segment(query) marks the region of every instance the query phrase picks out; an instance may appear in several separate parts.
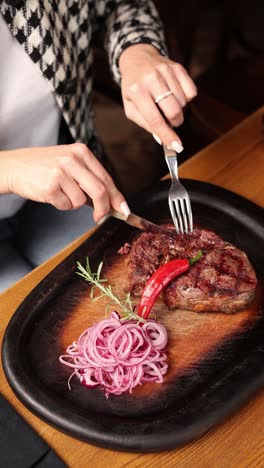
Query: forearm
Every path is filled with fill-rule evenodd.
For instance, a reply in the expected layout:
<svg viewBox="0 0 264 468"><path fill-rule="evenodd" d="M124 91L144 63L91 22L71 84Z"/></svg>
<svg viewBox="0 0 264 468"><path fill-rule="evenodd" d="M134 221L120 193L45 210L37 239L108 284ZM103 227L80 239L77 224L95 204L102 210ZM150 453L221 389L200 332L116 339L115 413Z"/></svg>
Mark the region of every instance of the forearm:
<svg viewBox="0 0 264 468"><path fill-rule="evenodd" d="M138 44L150 44L163 55L166 55L166 47L164 37L163 28L156 9L151 0L116 0L114 10L110 13L106 19L107 28L106 45L108 52L110 63L115 80L120 84L120 78L119 59L122 53L129 47Z"/></svg>

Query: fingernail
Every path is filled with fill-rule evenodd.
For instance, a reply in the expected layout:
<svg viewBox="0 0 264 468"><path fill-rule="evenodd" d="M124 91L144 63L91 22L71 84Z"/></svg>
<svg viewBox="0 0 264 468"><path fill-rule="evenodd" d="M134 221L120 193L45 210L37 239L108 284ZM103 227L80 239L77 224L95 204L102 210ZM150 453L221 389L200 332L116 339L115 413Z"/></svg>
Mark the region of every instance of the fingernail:
<svg viewBox="0 0 264 468"><path fill-rule="evenodd" d="M161 145L162 143L160 139L156 134L152 134L153 136L153 137L157 143Z"/></svg>
<svg viewBox="0 0 264 468"><path fill-rule="evenodd" d="M124 215L125 213L126 217L127 215L128 217L131 212L129 208L127 203L124 201L123 201L120 206L120 208Z"/></svg>
<svg viewBox="0 0 264 468"><path fill-rule="evenodd" d="M181 153L183 150L184 149L182 145L177 141L173 141L168 147L170 149L172 149L176 151L177 153Z"/></svg>
<svg viewBox="0 0 264 468"><path fill-rule="evenodd" d="M104 216L99 220L98 219L97 224L100 225L104 223L110 216L109 214L108 214Z"/></svg>

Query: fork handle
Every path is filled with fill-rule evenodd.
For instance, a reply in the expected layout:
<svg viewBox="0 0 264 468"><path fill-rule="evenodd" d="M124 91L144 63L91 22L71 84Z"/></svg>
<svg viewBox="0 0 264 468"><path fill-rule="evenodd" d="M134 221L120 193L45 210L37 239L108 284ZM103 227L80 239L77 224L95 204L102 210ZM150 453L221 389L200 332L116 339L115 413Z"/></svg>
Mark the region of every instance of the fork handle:
<svg viewBox="0 0 264 468"><path fill-rule="evenodd" d="M164 153L166 162L168 166L171 177L174 180L179 180L178 175L178 167L177 154L175 150L172 150L163 145Z"/></svg>
<svg viewBox="0 0 264 468"><path fill-rule="evenodd" d="M163 143L163 148L165 157L168 158L173 157L177 157L177 154L175 150L171 149L170 149L165 145Z"/></svg>

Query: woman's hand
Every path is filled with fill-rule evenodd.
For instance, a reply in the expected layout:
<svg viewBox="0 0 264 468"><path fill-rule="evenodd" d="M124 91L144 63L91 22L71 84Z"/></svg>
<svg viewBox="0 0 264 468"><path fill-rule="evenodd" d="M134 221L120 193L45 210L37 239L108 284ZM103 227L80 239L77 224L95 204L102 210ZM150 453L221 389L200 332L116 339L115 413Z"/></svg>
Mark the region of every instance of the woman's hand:
<svg viewBox="0 0 264 468"><path fill-rule="evenodd" d="M76 143L75 144L50 147L32 148L27 148L10 151L0 151L0 193L15 193L25 198L40 202L50 203L60 210L66 210L78 208L86 203L88 197L92 199L94 207L94 218L97 223L113 208L128 215L129 209L123 196L118 190L110 176L88 148L84 144Z"/></svg>
<svg viewBox="0 0 264 468"><path fill-rule="evenodd" d="M128 118L147 130L153 134L156 139L179 152L183 149L182 144L180 139L170 126L176 127L182 124L183 120L183 114L182 110L188 101L196 96L197 90L195 85L185 69L180 65L161 55L155 47L147 44L139 44L126 48L119 58L119 64L121 76L121 86L125 113ZM169 91L173 93L160 100L156 105L155 100ZM166 117L172 126L167 123L162 114L162 112Z"/></svg>

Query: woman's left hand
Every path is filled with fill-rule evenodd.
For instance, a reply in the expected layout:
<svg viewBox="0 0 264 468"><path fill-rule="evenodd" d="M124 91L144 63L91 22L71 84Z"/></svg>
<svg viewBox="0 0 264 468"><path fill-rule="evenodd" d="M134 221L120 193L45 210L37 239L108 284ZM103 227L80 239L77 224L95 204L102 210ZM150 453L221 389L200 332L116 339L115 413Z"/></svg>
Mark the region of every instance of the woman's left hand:
<svg viewBox="0 0 264 468"><path fill-rule="evenodd" d="M138 44L125 49L121 55L119 60L119 64L121 76L121 87L125 113L128 119L133 121L154 135L156 139L180 153L183 149L181 140L172 127L177 127L183 123L183 109L187 102L196 96L197 92L196 86L182 65L174 62L168 58L161 55L155 47L147 44ZM171 91L166 97L162 96ZM159 100L158 104L154 100Z"/></svg>

